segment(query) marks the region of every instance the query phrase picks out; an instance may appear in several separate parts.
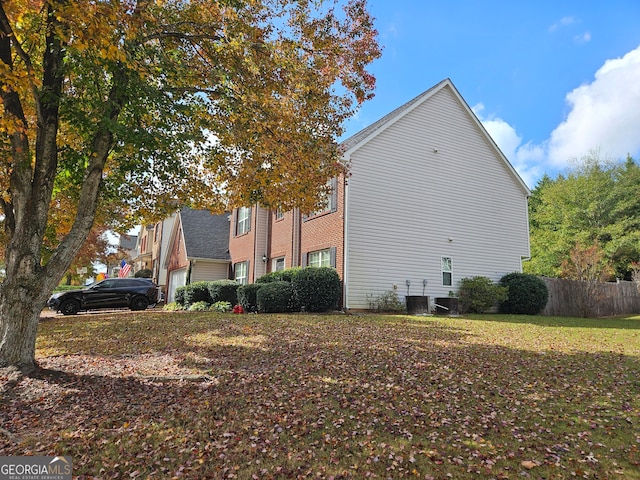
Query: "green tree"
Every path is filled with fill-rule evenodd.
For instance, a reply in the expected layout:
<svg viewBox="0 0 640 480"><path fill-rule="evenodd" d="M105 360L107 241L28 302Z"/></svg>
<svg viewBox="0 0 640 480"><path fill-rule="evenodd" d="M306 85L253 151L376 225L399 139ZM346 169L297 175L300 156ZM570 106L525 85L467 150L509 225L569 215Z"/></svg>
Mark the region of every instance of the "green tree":
<svg viewBox="0 0 640 480"><path fill-rule="evenodd" d="M640 258L640 168L630 156L623 164L601 160L597 151L582 159L582 163L567 173L554 179L545 176L533 190L529 208L530 216L531 261L524 263L524 270L529 273L554 277L561 277L563 261L567 260L576 242L584 245L599 244L606 258L610 260L616 277L630 279L629 263Z"/></svg>
<svg viewBox="0 0 640 480"><path fill-rule="evenodd" d="M0 97L3 109L0 121L0 206L3 216L6 276L0 286L0 366L13 365L25 370L35 369L35 341L39 312L86 239L98 215L121 232L144 219L152 221L183 205L220 212L232 207L259 202L266 206L313 210L328 179L345 171L335 139L342 133L344 121L354 114L359 104L372 96L375 79L365 68L381 54L365 0L346 0L341 12L321 1L275 0L106 1L102 0L7 0L0 3ZM45 259L43 252L46 236L58 239Z"/></svg>

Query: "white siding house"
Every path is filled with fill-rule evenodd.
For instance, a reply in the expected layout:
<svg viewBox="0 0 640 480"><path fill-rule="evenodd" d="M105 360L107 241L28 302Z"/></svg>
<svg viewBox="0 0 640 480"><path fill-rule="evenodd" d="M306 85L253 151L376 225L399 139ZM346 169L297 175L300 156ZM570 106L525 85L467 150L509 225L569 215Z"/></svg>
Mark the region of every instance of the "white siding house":
<svg viewBox="0 0 640 480"><path fill-rule="evenodd" d="M442 297L457 289L461 278L481 275L497 280L506 273L521 271L521 260L529 256L527 199L530 191L488 134L449 79L443 81L343 143L345 160L352 166L345 196L345 230L344 307L353 309L368 308L367 295L375 296L395 287L401 299L407 294Z"/></svg>

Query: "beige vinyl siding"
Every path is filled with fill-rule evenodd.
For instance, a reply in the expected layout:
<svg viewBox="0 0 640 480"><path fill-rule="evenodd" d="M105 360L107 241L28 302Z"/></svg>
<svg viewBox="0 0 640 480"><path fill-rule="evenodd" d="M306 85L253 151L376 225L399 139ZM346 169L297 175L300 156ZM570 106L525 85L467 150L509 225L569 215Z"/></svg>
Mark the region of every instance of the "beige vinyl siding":
<svg viewBox="0 0 640 480"><path fill-rule="evenodd" d="M456 289L460 278L482 274L496 280L506 273L521 270L521 258L529 255L526 190L509 165L505 163L449 86L445 86L352 153L347 209L348 269L347 308L367 308L366 296L379 294L396 286L401 299L407 292L406 280L411 280L410 295L423 295L422 280L428 279L425 295L444 296ZM441 259L444 255L453 259L453 287L442 287Z"/></svg>
<svg viewBox="0 0 640 480"><path fill-rule="evenodd" d="M268 240L269 210L256 205L255 210L255 257L253 262L254 272L254 281L265 274L267 270L267 266L268 262L263 262L263 256L267 254Z"/></svg>
<svg viewBox="0 0 640 480"><path fill-rule="evenodd" d="M224 279L228 279L229 263L227 262L214 262L203 260L196 260L192 266L191 279L191 283L202 281L211 281Z"/></svg>

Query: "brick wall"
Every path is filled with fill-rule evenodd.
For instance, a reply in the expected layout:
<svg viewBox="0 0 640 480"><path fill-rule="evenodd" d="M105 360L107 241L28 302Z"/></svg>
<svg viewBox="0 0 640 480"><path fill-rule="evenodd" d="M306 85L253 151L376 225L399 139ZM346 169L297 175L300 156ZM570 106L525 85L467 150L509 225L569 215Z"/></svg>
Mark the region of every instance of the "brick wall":
<svg viewBox="0 0 640 480"><path fill-rule="evenodd" d="M341 278L343 278L344 240L344 179L342 176L337 179L336 185L337 189L337 207L334 212L319 214L302 221L301 228L301 255L304 256L310 252L336 247L336 269Z"/></svg>
<svg viewBox="0 0 640 480"><path fill-rule="evenodd" d="M251 227L248 232L240 235L236 235L236 224L238 209L233 210L230 223L229 242L229 251L232 261L232 269L234 264L242 262L248 261L248 283L252 283L256 280L253 278L254 266L253 264L255 248L255 233L256 235L255 221L256 215L255 208L251 208ZM234 276L233 269L232 271L232 279Z"/></svg>

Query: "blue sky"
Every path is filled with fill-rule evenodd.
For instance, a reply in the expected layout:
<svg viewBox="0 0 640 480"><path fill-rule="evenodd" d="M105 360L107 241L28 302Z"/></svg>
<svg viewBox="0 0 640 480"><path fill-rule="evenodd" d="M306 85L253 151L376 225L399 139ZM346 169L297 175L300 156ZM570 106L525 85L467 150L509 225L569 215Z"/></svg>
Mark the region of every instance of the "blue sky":
<svg viewBox="0 0 640 480"><path fill-rule="evenodd" d="M553 177L592 150L599 149L601 158L619 160L629 154L640 161L640 0L526 1L495 1L459 0L455 2L437 2L426 0L368 0L369 9L376 20L380 43L383 47L382 57L373 64L370 69L377 79L376 97L361 107L357 115L346 124L345 139L445 78L450 78L526 183L533 188L544 172Z"/></svg>

